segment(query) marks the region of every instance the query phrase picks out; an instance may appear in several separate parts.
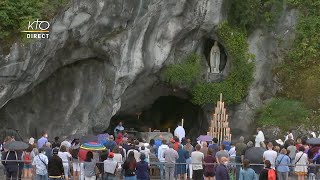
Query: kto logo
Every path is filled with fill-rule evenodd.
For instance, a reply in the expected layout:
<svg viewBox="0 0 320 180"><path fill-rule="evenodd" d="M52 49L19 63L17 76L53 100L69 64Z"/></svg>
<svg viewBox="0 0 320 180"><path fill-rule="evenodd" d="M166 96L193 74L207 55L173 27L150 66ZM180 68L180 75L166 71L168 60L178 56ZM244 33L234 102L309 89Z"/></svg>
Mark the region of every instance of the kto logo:
<svg viewBox="0 0 320 180"><path fill-rule="evenodd" d="M40 21L37 19L38 20L31 22L30 20L28 26L27 25L27 30L21 32L27 33L26 36L28 38L38 39L49 38L49 33L50 23L47 21Z"/></svg>

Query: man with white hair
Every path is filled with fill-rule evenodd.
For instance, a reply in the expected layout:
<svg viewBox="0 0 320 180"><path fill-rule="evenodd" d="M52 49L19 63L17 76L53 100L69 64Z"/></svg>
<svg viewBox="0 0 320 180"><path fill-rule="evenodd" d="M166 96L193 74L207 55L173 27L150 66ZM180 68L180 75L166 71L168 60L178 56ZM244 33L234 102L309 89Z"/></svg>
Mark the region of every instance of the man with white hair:
<svg viewBox="0 0 320 180"><path fill-rule="evenodd" d="M45 152L45 155L49 158L47 159L51 159L52 155L52 151L51 144L52 143L48 142L44 145L46 146L43 146L43 148Z"/></svg>

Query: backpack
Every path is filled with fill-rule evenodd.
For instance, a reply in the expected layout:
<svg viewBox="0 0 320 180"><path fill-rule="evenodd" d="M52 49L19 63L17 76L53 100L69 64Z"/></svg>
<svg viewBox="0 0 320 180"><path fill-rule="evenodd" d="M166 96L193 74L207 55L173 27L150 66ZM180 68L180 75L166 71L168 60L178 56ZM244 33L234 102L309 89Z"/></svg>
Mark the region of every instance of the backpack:
<svg viewBox="0 0 320 180"><path fill-rule="evenodd" d="M23 158L24 164L31 164L31 156L30 158L31 155L30 154L32 153L28 152L24 152L24 157Z"/></svg>
<svg viewBox="0 0 320 180"><path fill-rule="evenodd" d="M268 180L276 180L276 173L274 169L269 169L268 172Z"/></svg>
<svg viewBox="0 0 320 180"><path fill-rule="evenodd" d="M80 148L74 148L76 149L72 149L71 154L73 159L78 159L78 156Z"/></svg>

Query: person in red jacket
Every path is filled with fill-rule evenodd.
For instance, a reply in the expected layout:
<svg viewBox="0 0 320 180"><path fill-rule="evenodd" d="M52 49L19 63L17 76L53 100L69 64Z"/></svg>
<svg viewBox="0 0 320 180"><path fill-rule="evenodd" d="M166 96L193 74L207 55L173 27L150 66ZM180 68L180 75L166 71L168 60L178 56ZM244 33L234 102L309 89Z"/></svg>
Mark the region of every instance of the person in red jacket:
<svg viewBox="0 0 320 180"><path fill-rule="evenodd" d="M118 133L118 135L115 141L116 141L117 146L118 145L122 142L123 142L122 135L122 133Z"/></svg>
<svg viewBox="0 0 320 180"><path fill-rule="evenodd" d="M174 150L178 151L180 143L179 142L179 138L175 136L173 138L174 141L173 144L174 142L173 147Z"/></svg>

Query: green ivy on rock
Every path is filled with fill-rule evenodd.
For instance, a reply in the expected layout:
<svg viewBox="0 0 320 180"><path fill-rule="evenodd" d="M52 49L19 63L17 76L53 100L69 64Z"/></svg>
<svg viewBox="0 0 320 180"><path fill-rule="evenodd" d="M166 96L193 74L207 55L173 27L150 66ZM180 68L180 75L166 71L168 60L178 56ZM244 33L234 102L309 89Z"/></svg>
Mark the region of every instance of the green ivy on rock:
<svg viewBox="0 0 320 180"><path fill-rule="evenodd" d="M320 0L288 0L288 3L291 7L299 10L299 17L296 29L296 37L292 49L288 52L283 64L274 71L279 75L281 84L283 85L283 89L281 95L291 98L299 99L309 108L316 110L320 109L320 102L317 100L320 95L320 35L319 31L320 27Z"/></svg>
<svg viewBox="0 0 320 180"><path fill-rule="evenodd" d="M196 83L198 81L201 74L201 65L200 63L202 60L200 56L196 54L191 54L184 58L183 58L181 62L177 64L173 64L169 66L164 70L163 74L162 79L167 82L174 86L191 88L195 82Z"/></svg>
<svg viewBox="0 0 320 180"><path fill-rule="evenodd" d="M228 23L224 22L218 27L218 35L225 46L229 56L232 61L232 66L231 71L227 78L223 82L213 83L204 82L204 80L200 78L202 69L201 64L202 58L198 55L192 54L183 59L180 63L170 65L164 70L162 79L174 86L182 87L186 87L191 91L193 98L192 100L194 104L202 105L209 103L216 103L221 92L224 96L224 100L227 104L238 103L246 96L248 88L253 78L252 76L253 72L253 63L248 60L254 57L248 53L248 47L246 33L237 28L231 27Z"/></svg>
<svg viewBox="0 0 320 180"><path fill-rule="evenodd" d="M250 31L256 28L265 28L272 29L277 22L280 16L283 9L284 0L245 0L237 1L233 0L231 2L228 19L231 24Z"/></svg>
<svg viewBox="0 0 320 180"><path fill-rule="evenodd" d="M255 58L248 51L248 46L247 42L246 33L238 28L232 27L226 22L220 24L217 32L219 37L224 44L230 58L228 59L232 59L232 66L231 71L227 78L223 82L215 83L200 83L195 86L192 91L193 97L193 102L196 104L200 104L215 103L218 99L221 92L224 96L224 101L228 104L239 103L246 96L248 88L253 79L253 73L254 67L252 62L249 62L249 60Z"/></svg>

